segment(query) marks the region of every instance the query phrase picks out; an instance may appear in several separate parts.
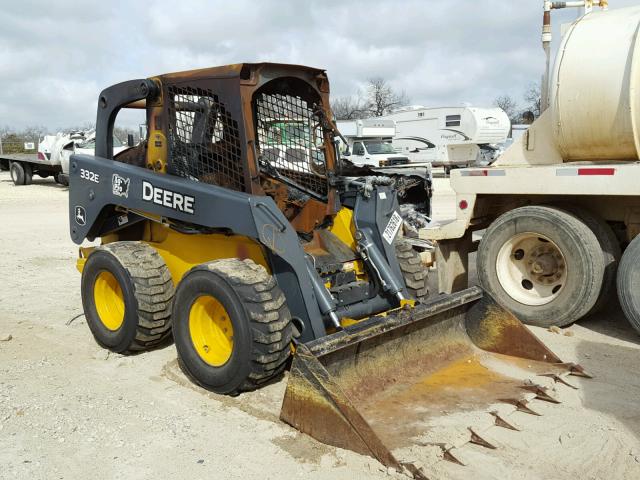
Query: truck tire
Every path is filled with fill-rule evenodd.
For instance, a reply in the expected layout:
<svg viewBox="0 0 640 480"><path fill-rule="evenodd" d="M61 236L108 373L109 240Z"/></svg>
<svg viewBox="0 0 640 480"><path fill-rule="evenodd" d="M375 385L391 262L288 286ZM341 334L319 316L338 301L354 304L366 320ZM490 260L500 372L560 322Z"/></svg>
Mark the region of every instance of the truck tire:
<svg viewBox="0 0 640 480"><path fill-rule="evenodd" d="M526 206L509 211L494 221L484 234L477 253L477 270L480 283L494 299L526 323L543 327L568 325L580 319L594 307L600 293L604 271L604 256L596 235L574 215L556 208L545 206Z"/></svg>
<svg viewBox="0 0 640 480"><path fill-rule="evenodd" d="M620 262L617 274L617 288L619 301L623 311L629 322L638 333L640 333L640 236L636 236L626 249Z"/></svg>
<svg viewBox="0 0 640 480"><path fill-rule="evenodd" d="M95 339L101 346L118 353L137 351L148 349L162 343L171 334L171 305L174 294L174 288L170 272L163 259L154 248L142 242L128 241L112 243L98 247L89 255L82 272L81 295L86 319Z"/></svg>
<svg viewBox="0 0 640 480"><path fill-rule="evenodd" d="M9 160L4 159L0 159L0 171L8 171L9 169Z"/></svg>
<svg viewBox="0 0 640 480"><path fill-rule="evenodd" d="M252 390L282 372L290 355L293 328L285 297L272 276L261 266L252 261L233 258L213 261L196 266L185 275L177 287L173 312L173 335L178 354L179 363L187 375L203 388L222 394L234 395L244 391Z"/></svg>
<svg viewBox="0 0 640 480"><path fill-rule="evenodd" d="M20 162L10 162L10 175L12 180L16 186L20 186L25 185L25 170L23 164Z"/></svg>
<svg viewBox="0 0 640 480"><path fill-rule="evenodd" d="M609 304L615 295L616 285L616 276L618 267L622 254L620 244L615 234L609 225L600 217L583 208L572 205L556 205L560 208L567 211L580 219L584 224L588 226L595 235L599 242L604 258L604 271L602 285L598 298L595 304L587 315L592 315L601 311L603 307Z"/></svg>
<svg viewBox="0 0 640 480"><path fill-rule="evenodd" d="M31 185L32 183L33 171L32 165L28 164L29 163L25 163L23 164L24 174L24 185Z"/></svg>
<svg viewBox="0 0 640 480"><path fill-rule="evenodd" d="M54 174L54 178L56 182L56 183L60 184L64 186L69 186L68 177L61 172Z"/></svg>
<svg viewBox="0 0 640 480"><path fill-rule="evenodd" d="M413 247L410 243L399 239L395 244L395 248L398 262L403 275L403 279L409 294L412 299L422 302L428 298L429 294L428 285L428 269L422 264L422 260L419 253Z"/></svg>

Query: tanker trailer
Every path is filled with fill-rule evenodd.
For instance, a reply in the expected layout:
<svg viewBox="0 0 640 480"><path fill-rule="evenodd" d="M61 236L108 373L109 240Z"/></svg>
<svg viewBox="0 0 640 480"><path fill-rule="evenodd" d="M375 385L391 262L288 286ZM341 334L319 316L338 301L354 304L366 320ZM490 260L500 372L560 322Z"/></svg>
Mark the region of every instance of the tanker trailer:
<svg viewBox="0 0 640 480"><path fill-rule="evenodd" d="M422 238L438 241L436 259L440 291L449 293L467 287L468 253L477 248L477 269L479 282L499 302L527 323L545 327L567 325L601 309L615 298L616 288L623 308L632 325L640 332L640 289L632 287L640 285L640 162L640 50L639 46L640 6L609 10L605 2L600 2L602 9L591 10L594 2L546 2L543 43L547 52L550 39L550 15L553 8L587 4L587 11L566 30L559 48L553 69L544 76L550 80L542 104L549 106L524 134L490 167L462 169L451 173L451 185L456 194L456 219L421 231ZM481 242L472 242L472 232L481 233Z"/></svg>

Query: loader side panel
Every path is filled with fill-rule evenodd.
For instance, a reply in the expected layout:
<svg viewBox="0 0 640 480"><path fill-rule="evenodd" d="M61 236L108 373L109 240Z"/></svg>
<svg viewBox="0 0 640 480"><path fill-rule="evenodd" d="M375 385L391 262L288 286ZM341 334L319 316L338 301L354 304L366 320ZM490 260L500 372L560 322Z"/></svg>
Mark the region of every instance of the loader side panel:
<svg viewBox="0 0 640 480"><path fill-rule="evenodd" d="M263 246L272 265L277 261L283 267L273 268L279 285L285 294L293 316L300 318L306 325L300 340L307 341L324 336L326 332L325 324L317 302L302 247L295 231L270 197L252 195L169 175L157 174L145 169L106 159L83 155L74 155L71 160L69 202L70 233L73 241L79 245L86 238L104 237L145 218L172 224L178 229L196 227L212 233L235 234L249 238ZM99 182L90 181L81 176L81 171L90 171Z"/></svg>

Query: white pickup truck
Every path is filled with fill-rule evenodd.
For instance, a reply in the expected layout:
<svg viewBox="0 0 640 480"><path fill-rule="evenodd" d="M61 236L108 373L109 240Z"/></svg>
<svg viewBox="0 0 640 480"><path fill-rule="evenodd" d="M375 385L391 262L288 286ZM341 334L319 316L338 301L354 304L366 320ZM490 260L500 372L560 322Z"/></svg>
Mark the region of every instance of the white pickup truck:
<svg viewBox="0 0 640 480"><path fill-rule="evenodd" d="M342 121L337 122L338 129L347 141L348 145L342 145L342 156L357 166L386 167L405 165L409 163L409 157L397 153L392 146L392 140L396 133L395 122L389 120L369 119Z"/></svg>

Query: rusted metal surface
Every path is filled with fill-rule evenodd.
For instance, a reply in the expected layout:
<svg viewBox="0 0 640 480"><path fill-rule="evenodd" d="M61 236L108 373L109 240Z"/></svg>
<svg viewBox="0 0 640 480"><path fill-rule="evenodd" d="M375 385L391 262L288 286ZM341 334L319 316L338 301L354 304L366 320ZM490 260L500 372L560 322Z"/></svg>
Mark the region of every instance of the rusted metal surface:
<svg viewBox="0 0 640 480"><path fill-rule="evenodd" d="M149 124L154 124L153 131L162 134L163 148L168 151L155 167L158 159L147 159L147 166L158 171L165 171L165 163L169 164L171 173L258 195L265 195L264 182L267 177L257 164L266 147L260 144L260 134L256 117L256 99L266 91L282 100L285 96L305 103L310 111L318 112L318 124L323 123L323 118L331 118L329 98L329 81L324 70L304 66L269 63L244 63L165 74L151 78L158 84L160 95L150 103L142 101L129 104L127 108L147 108ZM335 171L336 161L330 129L322 124L318 151L322 152L325 162L322 176L313 177L313 183L324 197L321 203L317 202L301 213L300 226L307 231L336 210L336 190L326 179ZM195 123L194 113L185 102L176 101L174 93L191 91L194 102L208 99L209 122L200 122L211 130L207 132L214 141L206 143L194 140L192 136L201 129L199 125L192 125L184 119L191 119ZM302 210L304 205L281 205L283 211L290 209ZM299 212L294 211L290 216L294 218ZM187 147L189 152L182 152Z"/></svg>
<svg viewBox="0 0 640 480"><path fill-rule="evenodd" d="M563 362L516 319L475 287L416 307L400 310L385 317L371 318L327 337L301 346L295 357L281 413L284 421L323 442L375 457L384 464L398 468L413 464L429 465L441 459L457 458L452 449L470 441L492 448L492 444L479 435L493 424L516 430L497 410L496 406L537 415L529 403L534 397L551 403L557 401L545 388L531 380L540 375L561 377L581 370Z"/></svg>

